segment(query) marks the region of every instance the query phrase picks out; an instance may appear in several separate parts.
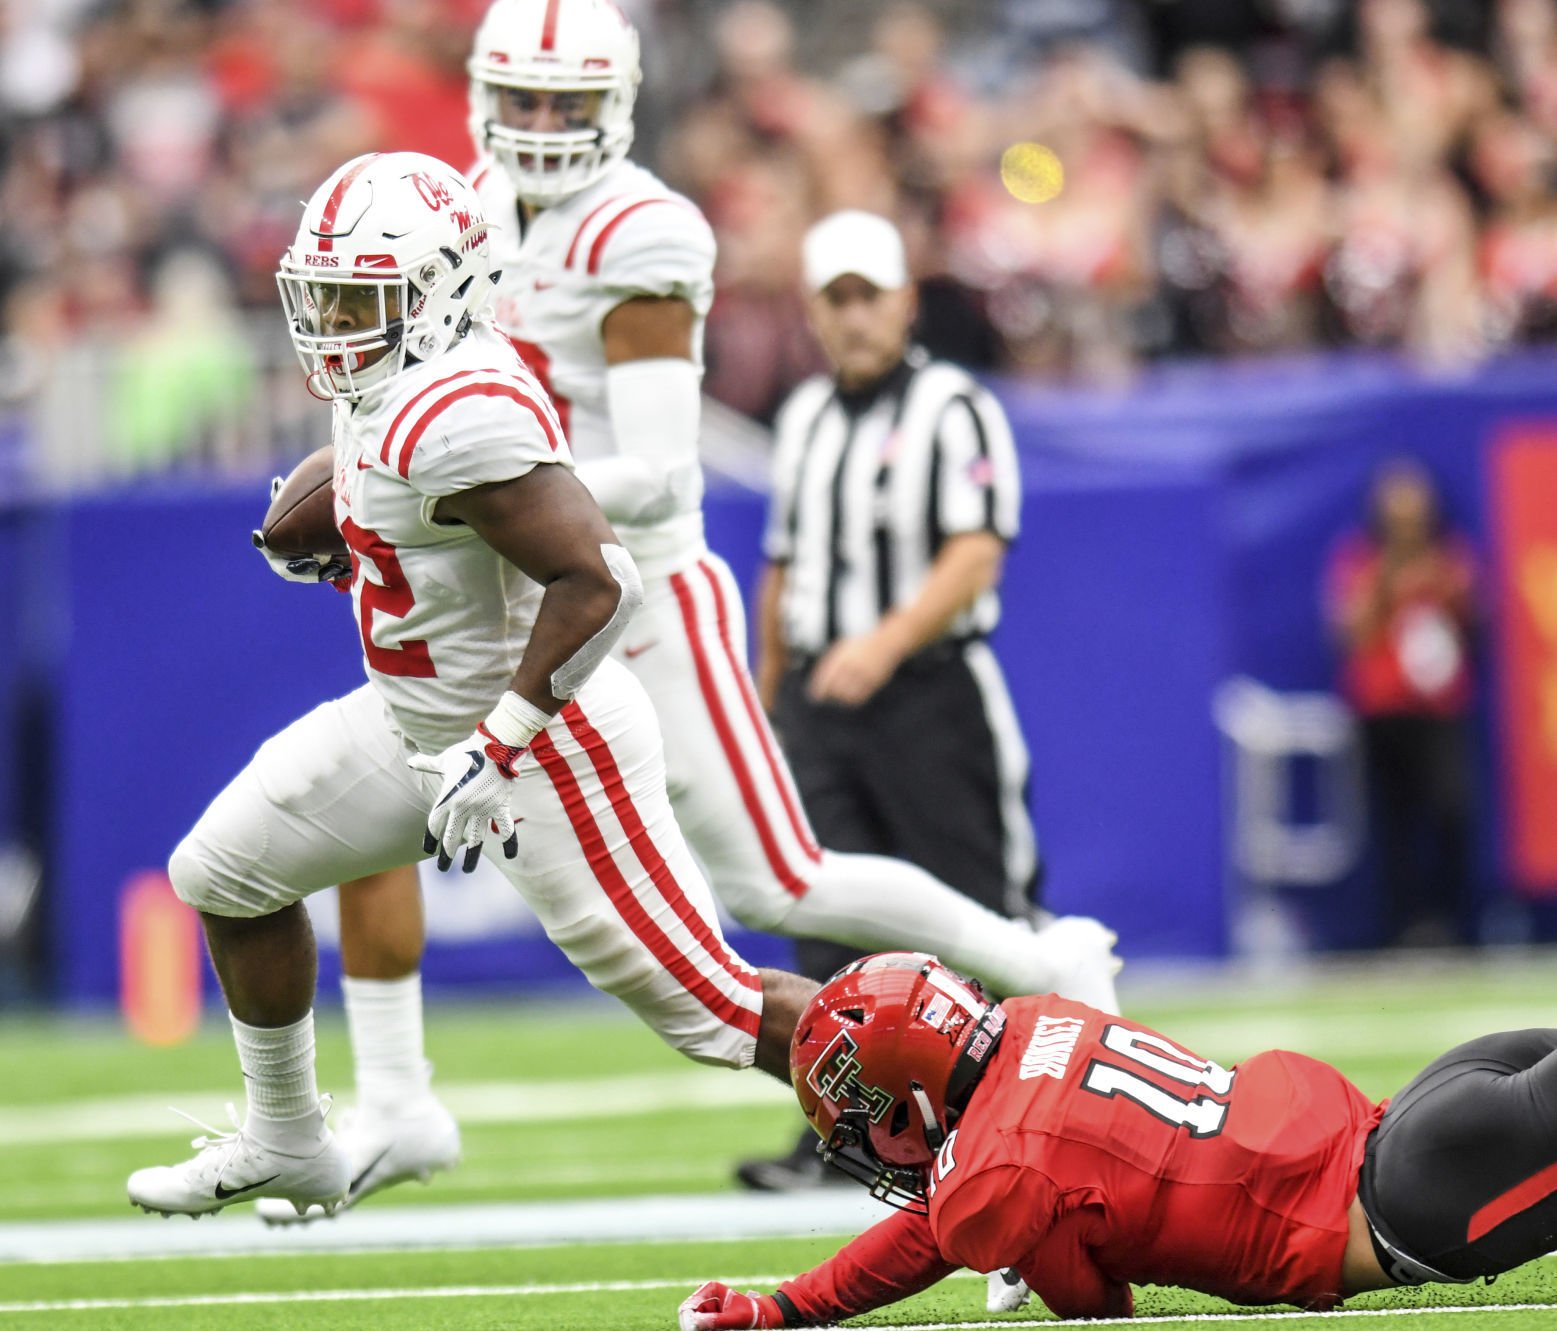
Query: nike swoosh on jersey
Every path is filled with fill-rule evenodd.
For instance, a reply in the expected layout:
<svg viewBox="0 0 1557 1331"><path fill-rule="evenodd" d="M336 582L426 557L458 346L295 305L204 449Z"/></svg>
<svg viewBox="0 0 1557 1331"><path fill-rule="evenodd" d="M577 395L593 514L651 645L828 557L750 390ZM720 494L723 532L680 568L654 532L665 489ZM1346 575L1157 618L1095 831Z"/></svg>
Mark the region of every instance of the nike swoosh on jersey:
<svg viewBox="0 0 1557 1331"><path fill-rule="evenodd" d="M227 1189L220 1180L216 1183L213 1194L216 1200L223 1201L245 1194L270 1183L279 1178L279 1174L235 1189Z"/></svg>
<svg viewBox="0 0 1557 1331"><path fill-rule="evenodd" d="M372 469L372 464L371 460L365 461L363 458L359 457L356 463L358 469Z"/></svg>
<svg viewBox="0 0 1557 1331"><path fill-rule="evenodd" d="M557 282L538 278L533 280L533 286L536 291L551 289L557 285Z"/></svg>
<svg viewBox="0 0 1557 1331"><path fill-rule="evenodd" d="M652 640L644 644L628 647L624 647L623 654L629 659L635 658L658 644L658 640Z"/></svg>

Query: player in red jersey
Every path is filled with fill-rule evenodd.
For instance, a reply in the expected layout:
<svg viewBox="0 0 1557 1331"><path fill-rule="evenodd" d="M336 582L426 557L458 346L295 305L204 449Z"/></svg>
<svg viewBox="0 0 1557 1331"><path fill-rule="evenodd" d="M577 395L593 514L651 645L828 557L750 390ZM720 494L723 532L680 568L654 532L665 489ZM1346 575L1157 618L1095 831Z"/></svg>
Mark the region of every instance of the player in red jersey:
<svg viewBox="0 0 1557 1331"><path fill-rule="evenodd" d="M1492 1276L1548 1252L1557 1240L1557 1029L1483 1036L1440 1057L1392 1101L1373 1104L1335 1068L1300 1054L1270 1050L1225 1069L1144 1026L1050 994L987 1004L978 989L923 954L889 952L843 969L813 997L798 1023L791 1050L792 1083L829 1159L904 1208L772 1295L741 1293L708 1281L681 1305L681 1331L815 1325L862 1313L920 1291L964 1265L979 1271L1013 1267L1058 1317L1120 1317L1132 1314L1131 1283L1179 1284L1245 1304L1290 1303L1322 1311L1365 1289Z"/></svg>

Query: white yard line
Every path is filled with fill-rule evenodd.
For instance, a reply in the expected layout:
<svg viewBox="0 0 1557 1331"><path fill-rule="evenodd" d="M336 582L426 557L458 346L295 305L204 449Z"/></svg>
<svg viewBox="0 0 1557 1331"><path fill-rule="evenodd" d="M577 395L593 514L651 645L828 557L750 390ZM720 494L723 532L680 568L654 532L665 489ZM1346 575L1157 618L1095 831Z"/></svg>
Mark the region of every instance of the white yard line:
<svg viewBox="0 0 1557 1331"><path fill-rule="evenodd" d="M586 1293L627 1293L689 1288L689 1278L540 1284L481 1285L260 1292L135 1298L50 1300L0 1303L0 1314L354 1302L478 1298L523 1298ZM895 1324L876 1331L971 1331L976 1328L1125 1326L1373 1318L1428 1314L1553 1311L1552 1305L1524 1303L1457 1306L1438 1308L1340 1309L1325 1313L1294 1311L1257 1311L1082 1320L1058 1320L1046 1318ZM787 1277L771 1274L725 1276L726 1283L736 1286L775 1285ZM971 1273L960 1273L961 1278L973 1278Z"/></svg>
<svg viewBox="0 0 1557 1331"><path fill-rule="evenodd" d="M674 1196L419 1207L369 1204L331 1220L279 1228L266 1228L247 1205L196 1222L180 1217L164 1220L135 1213L121 1219L0 1223L0 1262L89 1262L106 1259L210 1256L272 1252L303 1253L532 1246L601 1242L640 1242L645 1236L686 1242L744 1238L856 1235L889 1212L860 1188L835 1188L796 1194L711 1193Z"/></svg>
<svg viewBox="0 0 1557 1331"><path fill-rule="evenodd" d="M1183 1323L1252 1323L1256 1322L1400 1317L1405 1316L1540 1311L1557 1312L1557 1305L1527 1304L1491 1304L1438 1307L1419 1306L1378 1309L1338 1309L1327 1312L1285 1310L1166 1315L1127 1318L999 1320L876 1325L870 1331L974 1331L981 1328L1038 1327L1042 1328L1171 1325Z"/></svg>
<svg viewBox="0 0 1557 1331"><path fill-rule="evenodd" d="M781 1084L771 1078L689 1067L686 1071L549 1082L513 1081L439 1083L439 1096L464 1124L518 1124L626 1117L663 1111L704 1112L768 1104L782 1105L791 1097ZM187 1125L169 1110L172 1105L209 1123L226 1124L225 1103L242 1095L236 1079L231 1094L159 1092L0 1108L0 1148L13 1149L43 1144L189 1135Z"/></svg>

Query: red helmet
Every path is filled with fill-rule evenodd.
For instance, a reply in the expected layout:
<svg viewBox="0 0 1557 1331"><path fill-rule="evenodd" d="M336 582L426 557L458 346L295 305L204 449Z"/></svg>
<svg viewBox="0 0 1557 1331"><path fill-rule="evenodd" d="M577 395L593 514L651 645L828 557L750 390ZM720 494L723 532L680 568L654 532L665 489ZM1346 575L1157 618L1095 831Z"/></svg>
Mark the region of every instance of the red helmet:
<svg viewBox="0 0 1557 1331"><path fill-rule="evenodd" d="M823 1158L869 1185L875 1196L916 1210L924 1207L925 1172L944 1142L947 1131L966 1104L1004 1030L1005 1012L984 999L981 989L926 954L899 952L872 955L842 969L814 995L798 1021L791 1045L791 1080L807 1119L823 1140Z"/></svg>

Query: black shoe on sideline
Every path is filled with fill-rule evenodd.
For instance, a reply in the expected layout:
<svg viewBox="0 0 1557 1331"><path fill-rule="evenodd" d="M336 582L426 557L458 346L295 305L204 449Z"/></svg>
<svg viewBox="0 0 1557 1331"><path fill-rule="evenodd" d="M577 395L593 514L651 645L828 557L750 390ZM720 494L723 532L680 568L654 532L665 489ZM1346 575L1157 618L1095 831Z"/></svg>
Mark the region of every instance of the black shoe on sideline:
<svg viewBox="0 0 1557 1331"><path fill-rule="evenodd" d="M854 1182L847 1174L824 1163L817 1151L819 1139L808 1129L788 1155L770 1159L754 1159L741 1162L735 1170L736 1181L750 1190L770 1192L804 1191Z"/></svg>

